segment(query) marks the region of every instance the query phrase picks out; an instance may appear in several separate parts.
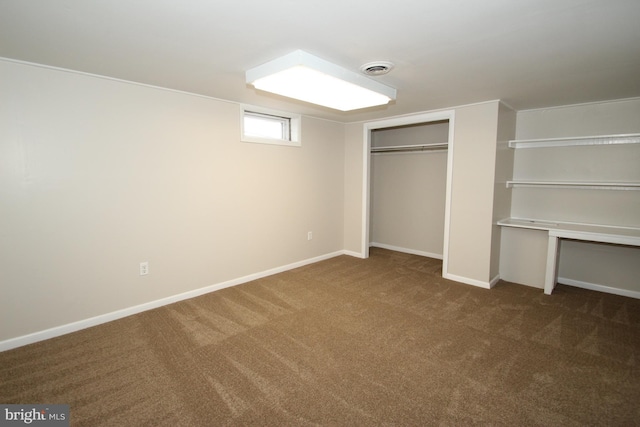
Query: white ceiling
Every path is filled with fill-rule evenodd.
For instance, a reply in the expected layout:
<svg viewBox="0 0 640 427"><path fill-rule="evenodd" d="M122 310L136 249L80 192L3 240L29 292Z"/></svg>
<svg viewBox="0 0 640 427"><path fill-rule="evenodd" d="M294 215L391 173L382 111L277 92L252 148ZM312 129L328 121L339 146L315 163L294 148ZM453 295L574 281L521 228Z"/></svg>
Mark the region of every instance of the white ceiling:
<svg viewBox="0 0 640 427"><path fill-rule="evenodd" d="M96 74L346 122L372 119L498 99L518 110L640 96L640 0L175 0L0 0L0 57L15 59ZM245 83L244 71L299 48L356 72L363 63L385 59L397 65L389 75L374 78L398 89L397 102L388 106L343 113L255 91Z"/></svg>

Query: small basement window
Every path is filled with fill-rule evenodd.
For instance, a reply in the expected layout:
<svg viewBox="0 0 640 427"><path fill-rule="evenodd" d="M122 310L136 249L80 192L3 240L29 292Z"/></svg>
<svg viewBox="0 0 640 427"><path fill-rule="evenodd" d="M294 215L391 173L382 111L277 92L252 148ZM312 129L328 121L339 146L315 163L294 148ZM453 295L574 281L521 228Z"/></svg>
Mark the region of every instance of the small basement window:
<svg viewBox="0 0 640 427"><path fill-rule="evenodd" d="M272 144L296 146L300 146L300 116L288 113L256 107L247 106L243 106L241 110L241 141L248 142Z"/></svg>

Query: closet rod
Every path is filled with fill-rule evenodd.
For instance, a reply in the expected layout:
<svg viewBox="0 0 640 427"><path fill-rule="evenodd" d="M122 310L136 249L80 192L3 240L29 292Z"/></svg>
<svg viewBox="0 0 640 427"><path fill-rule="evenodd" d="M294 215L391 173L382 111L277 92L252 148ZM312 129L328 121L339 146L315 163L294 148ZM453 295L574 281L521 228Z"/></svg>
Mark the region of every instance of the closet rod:
<svg viewBox="0 0 640 427"><path fill-rule="evenodd" d="M382 153L405 152L411 152L434 151L438 151L447 150L448 146L448 143L433 143L435 144L412 145L398 146L376 147L371 147L371 153Z"/></svg>

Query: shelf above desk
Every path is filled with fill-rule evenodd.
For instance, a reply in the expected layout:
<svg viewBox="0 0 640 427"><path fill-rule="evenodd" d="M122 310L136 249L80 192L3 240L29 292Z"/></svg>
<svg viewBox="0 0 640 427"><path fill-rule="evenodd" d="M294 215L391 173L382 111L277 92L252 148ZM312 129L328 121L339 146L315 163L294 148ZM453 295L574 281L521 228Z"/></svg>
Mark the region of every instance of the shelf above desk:
<svg viewBox="0 0 640 427"><path fill-rule="evenodd" d="M556 188L594 189L603 190L640 190L640 182L597 182L575 181L544 181L522 180L511 180L506 182L506 188L525 187Z"/></svg>
<svg viewBox="0 0 640 427"><path fill-rule="evenodd" d="M586 145L608 145L627 144L640 143L640 134L620 134L618 135L612 135L577 137L557 138L518 140L512 140L507 144L511 148L533 148L556 147Z"/></svg>

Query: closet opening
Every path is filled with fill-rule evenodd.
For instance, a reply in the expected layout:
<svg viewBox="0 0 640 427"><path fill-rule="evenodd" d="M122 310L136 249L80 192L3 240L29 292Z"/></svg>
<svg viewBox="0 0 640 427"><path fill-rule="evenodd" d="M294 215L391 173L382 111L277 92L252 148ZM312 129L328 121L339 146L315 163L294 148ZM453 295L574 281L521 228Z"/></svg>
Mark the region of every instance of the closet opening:
<svg viewBox="0 0 640 427"><path fill-rule="evenodd" d="M443 275L447 274L447 266L451 178L451 167L453 160L453 110L366 123L364 131L364 164L365 182L363 194L363 258L369 257L369 247L379 247L443 260Z"/></svg>

